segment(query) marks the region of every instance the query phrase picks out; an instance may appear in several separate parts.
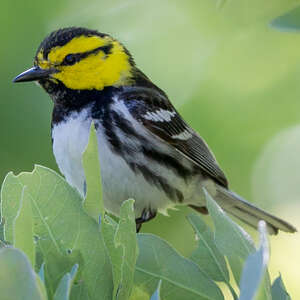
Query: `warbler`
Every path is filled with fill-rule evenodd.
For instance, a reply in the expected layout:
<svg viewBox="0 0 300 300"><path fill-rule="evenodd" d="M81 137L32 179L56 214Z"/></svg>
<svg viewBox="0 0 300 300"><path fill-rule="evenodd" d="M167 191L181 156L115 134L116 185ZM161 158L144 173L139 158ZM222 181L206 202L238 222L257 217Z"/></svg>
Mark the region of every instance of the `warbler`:
<svg viewBox="0 0 300 300"><path fill-rule="evenodd" d="M35 55L33 67L17 76L13 82L36 81L52 98L54 105L52 117L52 131L53 151L59 168L70 185L77 189L81 196L85 195L85 177L82 162L82 155L87 145L91 123L94 122L97 134L103 189L103 199L106 210L118 217L122 201L134 197L137 229L145 222L155 217L158 211L164 213L167 209L176 205L187 205L204 214L208 214L204 192L205 188L225 211L257 229L258 220L265 220L270 234L275 234L280 230L293 233L297 229L283 220L254 206L229 189L226 177L206 143L182 118L170 101L164 91L158 87L136 66L132 56L124 46L110 35L84 28L71 27L54 31L42 41Z"/></svg>

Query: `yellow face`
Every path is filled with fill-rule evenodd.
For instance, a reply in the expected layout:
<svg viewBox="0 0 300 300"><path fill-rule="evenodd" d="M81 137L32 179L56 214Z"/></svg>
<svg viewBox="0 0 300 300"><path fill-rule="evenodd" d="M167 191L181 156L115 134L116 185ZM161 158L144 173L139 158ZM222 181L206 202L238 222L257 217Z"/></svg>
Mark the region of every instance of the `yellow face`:
<svg viewBox="0 0 300 300"><path fill-rule="evenodd" d="M74 38L66 44L62 46L58 46L51 49L46 60L43 55L43 49L37 54L35 64L42 69L55 69L58 71L50 75L50 80L54 81L59 80L68 88L72 89L87 90L94 89L101 90L106 86L118 86L130 84L132 80L132 67L129 56L122 45L115 40L108 36L103 37L97 36L87 36L83 35Z"/></svg>

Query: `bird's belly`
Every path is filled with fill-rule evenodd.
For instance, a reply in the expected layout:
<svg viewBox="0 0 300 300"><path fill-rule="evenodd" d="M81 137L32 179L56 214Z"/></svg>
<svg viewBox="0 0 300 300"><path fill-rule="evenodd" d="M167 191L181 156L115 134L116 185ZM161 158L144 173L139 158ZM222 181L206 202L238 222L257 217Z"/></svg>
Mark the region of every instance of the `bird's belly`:
<svg viewBox="0 0 300 300"><path fill-rule="evenodd" d="M118 216L122 202L127 199L131 198L135 198L135 213L138 218L144 209L151 209L163 212L168 208L180 203L169 196L166 192L166 187L160 187L149 179L145 180L145 174L133 171L122 157L112 151L103 131L98 125L97 133L102 182L103 188L103 198L105 209ZM60 170L64 175L68 183L77 189L82 196L84 196L85 177L82 162L82 155L88 143L89 131L92 119L88 115L88 111L83 111L79 113L73 113L67 120L53 126L52 130L53 146L53 151ZM186 204L199 201L199 184L202 178L195 177L191 182L187 183L165 167L147 160L141 153L135 153L134 160L142 162L147 168L157 174L162 178L166 178L168 182L181 193L183 197L182 201Z"/></svg>
<svg viewBox="0 0 300 300"><path fill-rule="evenodd" d="M136 217L140 217L144 209L149 209L158 210L163 213L167 208L175 204L165 195L164 192L146 181L143 175L139 173L135 173L128 165L126 161L120 156L112 152L100 130L98 132L98 137L101 171L103 190L103 196L105 208L114 214L118 216L120 207L123 201L130 198L135 199L135 211Z"/></svg>
<svg viewBox="0 0 300 300"><path fill-rule="evenodd" d="M161 163L154 162L140 151L131 149L130 158L124 159L124 156L115 153L111 149L104 132L103 128L98 124L97 132L98 140L99 156L103 188L103 196L105 208L114 214L118 216L120 207L123 201L130 198L135 199L135 211L136 217L140 217L144 209L157 210L162 213L167 213L167 209L179 204L194 204L200 201L199 192L201 189L201 175L196 175L192 180L186 181ZM141 166L148 170L146 173L137 168L131 168L129 161ZM176 197L177 192L183 194L179 201ZM157 182L158 178L165 182L165 186L162 182Z"/></svg>
<svg viewBox="0 0 300 300"><path fill-rule="evenodd" d="M100 158L101 164L101 168L103 191L103 196L105 208L113 214L118 215L122 202L127 199L131 198L135 199L135 211L136 217L140 217L144 209L160 210L162 212L168 207L175 205L163 192L147 182L141 174L135 174L120 157L117 156L110 151L101 150Z"/></svg>

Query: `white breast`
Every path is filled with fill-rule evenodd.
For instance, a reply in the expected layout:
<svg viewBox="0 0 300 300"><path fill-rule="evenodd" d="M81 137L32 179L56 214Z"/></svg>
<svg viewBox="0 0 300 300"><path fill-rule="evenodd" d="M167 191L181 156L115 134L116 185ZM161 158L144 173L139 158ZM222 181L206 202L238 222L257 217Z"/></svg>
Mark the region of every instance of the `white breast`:
<svg viewBox="0 0 300 300"><path fill-rule="evenodd" d="M80 113L74 112L65 121L53 126L52 132L53 144L53 150L58 166L68 182L70 184L78 190L83 197L84 194L84 182L85 178L82 163L82 155L88 143L89 131L91 123L91 119L89 116L89 109L83 109Z"/></svg>

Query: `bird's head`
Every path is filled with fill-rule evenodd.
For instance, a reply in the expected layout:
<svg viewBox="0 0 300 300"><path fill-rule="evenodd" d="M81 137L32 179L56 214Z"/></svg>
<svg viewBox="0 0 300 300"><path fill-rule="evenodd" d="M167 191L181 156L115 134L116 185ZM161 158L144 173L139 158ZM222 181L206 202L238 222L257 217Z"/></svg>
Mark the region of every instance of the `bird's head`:
<svg viewBox="0 0 300 300"><path fill-rule="evenodd" d="M42 42L37 51L34 61L34 67L22 73L15 78L13 82L37 81L47 89L47 85L62 85L71 90L101 90L108 86L115 86L130 85L132 81L134 67L134 63L132 57L123 45L108 35L100 33L96 31L83 28L78 28L72 27L54 31Z"/></svg>

